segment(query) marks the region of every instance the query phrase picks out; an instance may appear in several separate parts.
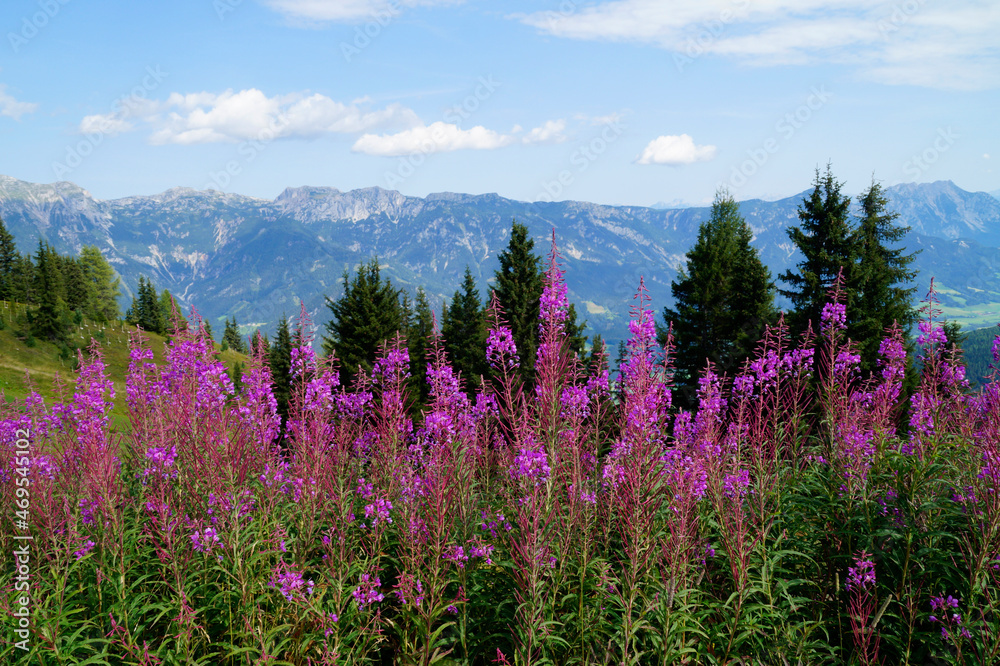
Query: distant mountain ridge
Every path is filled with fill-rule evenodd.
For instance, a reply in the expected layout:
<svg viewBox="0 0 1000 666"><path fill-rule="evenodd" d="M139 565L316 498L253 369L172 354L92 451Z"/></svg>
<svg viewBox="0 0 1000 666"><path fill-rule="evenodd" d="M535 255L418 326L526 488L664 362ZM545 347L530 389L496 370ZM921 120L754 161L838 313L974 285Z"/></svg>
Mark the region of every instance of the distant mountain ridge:
<svg viewBox="0 0 1000 666"><path fill-rule="evenodd" d="M98 244L131 290L143 274L215 323L230 314L244 324L272 324L284 313L295 315L301 298L320 323L327 319L323 296L338 297L343 273L376 254L392 281L409 290L423 284L437 305L456 291L466 264L470 266L485 299L499 252L506 246L512 218L527 225L540 255L547 254L552 228L564 263L569 290L591 329L614 341L626 334L624 323L640 277L644 277L658 313L670 300L670 283L697 235L699 223L709 217L710 207L656 209L637 206L608 206L576 201L528 203L489 194L436 193L421 198L373 187L344 192L332 187L289 187L273 200L220 192L173 188L160 194L99 201L74 183L34 184L0 175L0 214L24 251L33 251L42 236L62 251L78 251L83 244ZM918 256L920 296L933 273L948 315L969 323L988 323L1000 317L1000 203L985 193L967 193L946 180L928 184L894 186L886 190L893 209L901 213L900 222L912 227L906 246L925 250ZM775 276L798 260L784 229L795 223L804 193L776 201L748 200L739 205L755 234L755 243Z"/></svg>

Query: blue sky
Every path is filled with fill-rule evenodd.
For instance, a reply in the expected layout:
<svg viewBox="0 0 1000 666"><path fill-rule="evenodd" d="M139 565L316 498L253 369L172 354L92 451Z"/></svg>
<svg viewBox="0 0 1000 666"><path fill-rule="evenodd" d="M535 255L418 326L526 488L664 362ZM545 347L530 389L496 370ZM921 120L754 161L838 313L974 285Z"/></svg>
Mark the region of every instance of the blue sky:
<svg viewBox="0 0 1000 666"><path fill-rule="evenodd" d="M444 191L499 194L521 200L577 199L611 204L704 203L724 184L740 199L786 197L809 187L816 167L830 162L848 192L859 192L874 177L886 184L951 179L966 190L1000 189L1000 38L1000 4L993 1L870 0L545 0L541 2L458 0L180 0L162 3L89 0L5 0L0 9L0 173L33 182L73 181L103 200L183 186L275 198L286 186L383 187L418 196Z"/></svg>

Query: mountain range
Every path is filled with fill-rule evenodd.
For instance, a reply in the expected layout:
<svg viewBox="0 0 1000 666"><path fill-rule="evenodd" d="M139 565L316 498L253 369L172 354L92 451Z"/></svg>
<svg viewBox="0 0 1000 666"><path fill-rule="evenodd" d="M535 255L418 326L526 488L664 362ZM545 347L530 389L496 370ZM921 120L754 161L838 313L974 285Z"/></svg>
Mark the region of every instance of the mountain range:
<svg viewBox="0 0 1000 666"><path fill-rule="evenodd" d="M419 198L375 187L344 192L331 187L290 187L272 200L208 190L174 188L160 194L101 201L73 183L35 184L0 175L0 214L24 252L33 252L42 237L62 252L76 253L83 245L96 244L123 278L126 306L141 274L151 278L159 289L167 288L185 307L193 306L214 325L234 315L247 331L259 325L269 330L282 314L297 315L301 298L319 325L329 319L323 297L339 297L345 272L376 255L385 275L411 293L422 284L437 307L458 288L466 265L470 267L485 300L514 218L528 227L539 255L547 254L553 229L566 274L570 296L590 328L612 343L627 334L625 323L641 276L658 312L671 302L670 286L710 207L660 208L613 206L574 201L528 203L489 194L438 193ZM905 184L886 188L891 208L910 229L903 244L910 250L921 250L916 259L918 299L926 293L932 275L946 316L972 328L1000 321L1000 200L988 193L964 191L948 180L925 184ZM739 208L755 233L754 243L775 277L801 259L786 234L806 193L775 201L747 200Z"/></svg>

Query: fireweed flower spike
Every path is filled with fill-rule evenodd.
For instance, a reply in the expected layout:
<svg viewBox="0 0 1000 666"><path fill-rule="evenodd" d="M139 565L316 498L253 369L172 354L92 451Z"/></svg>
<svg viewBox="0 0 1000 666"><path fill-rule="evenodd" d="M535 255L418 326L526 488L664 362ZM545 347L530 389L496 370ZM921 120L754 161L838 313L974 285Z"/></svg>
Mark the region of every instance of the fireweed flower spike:
<svg viewBox="0 0 1000 666"><path fill-rule="evenodd" d="M854 559L854 566L848 568L846 589L850 595L849 608L850 623L856 649L862 663L866 666L879 663L878 655L879 647L879 633L874 625L879 618L873 618L876 608L875 590L876 586L875 564L867 552L863 551Z"/></svg>

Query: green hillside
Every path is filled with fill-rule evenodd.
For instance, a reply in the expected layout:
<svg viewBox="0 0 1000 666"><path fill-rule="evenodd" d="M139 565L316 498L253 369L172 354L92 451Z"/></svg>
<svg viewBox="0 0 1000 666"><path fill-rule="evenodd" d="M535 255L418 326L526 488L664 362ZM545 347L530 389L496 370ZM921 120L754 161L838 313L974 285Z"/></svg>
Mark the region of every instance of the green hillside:
<svg viewBox="0 0 1000 666"><path fill-rule="evenodd" d="M992 349L995 338L1000 333L1000 329L996 325L964 332L967 336L962 345L963 353L967 369L966 376L973 385L981 383L991 375Z"/></svg>
<svg viewBox="0 0 1000 666"><path fill-rule="evenodd" d="M70 331L67 348L42 340L30 341L21 323L24 319L25 305L0 301L0 317L4 325L0 332L0 393L7 399L23 399L34 389L49 403L59 397L61 383L71 397L76 376L76 349L82 349L85 356L92 339L100 344L109 377L114 381L115 393L113 416L115 423L122 423L126 414L125 383L129 362L128 335L137 328L119 321L102 324L87 321ZM245 368L248 362L247 357L232 350L219 351L219 358L230 371L238 361ZM165 337L152 333L147 333L157 364L162 362Z"/></svg>

